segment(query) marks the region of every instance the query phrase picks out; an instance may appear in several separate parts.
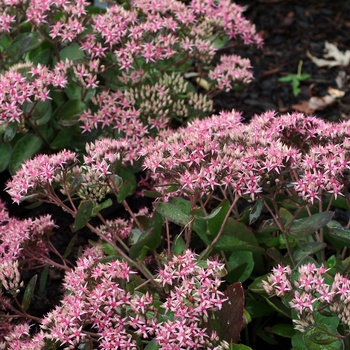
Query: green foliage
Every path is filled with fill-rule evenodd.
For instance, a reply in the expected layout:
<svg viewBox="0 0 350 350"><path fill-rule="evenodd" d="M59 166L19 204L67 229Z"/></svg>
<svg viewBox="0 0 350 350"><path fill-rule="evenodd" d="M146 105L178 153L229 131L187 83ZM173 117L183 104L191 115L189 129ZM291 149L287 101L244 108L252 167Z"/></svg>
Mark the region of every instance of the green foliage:
<svg viewBox="0 0 350 350"><path fill-rule="evenodd" d="M282 77L277 80L280 82L286 82L291 84L293 93L294 96L298 96L301 90L300 89L300 84L305 80L309 79L312 75L305 73L301 73L302 66L303 62L299 60L298 70L297 74L290 74L286 76Z"/></svg>

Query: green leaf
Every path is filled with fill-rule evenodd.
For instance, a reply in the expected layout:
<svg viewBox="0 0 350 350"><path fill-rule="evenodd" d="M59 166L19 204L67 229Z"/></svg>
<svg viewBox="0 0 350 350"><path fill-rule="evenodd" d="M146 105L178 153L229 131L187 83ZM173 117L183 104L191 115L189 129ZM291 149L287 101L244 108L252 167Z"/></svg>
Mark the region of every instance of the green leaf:
<svg viewBox="0 0 350 350"><path fill-rule="evenodd" d="M184 212L182 207L178 205L168 202L159 202L155 204L155 210L162 216L172 222L181 226L186 226L189 222L191 219L191 215L187 214Z"/></svg>
<svg viewBox="0 0 350 350"><path fill-rule="evenodd" d="M130 257L134 260L140 257L140 255L145 255L145 250L151 249L153 245L154 246L158 246L160 244L161 240L159 235L157 231L152 228L142 234L139 239L135 244L130 247L129 253ZM143 254L140 253L144 250Z"/></svg>
<svg viewBox="0 0 350 350"><path fill-rule="evenodd" d="M52 56L53 50L51 47L47 47L48 42L44 42L41 46L36 49L32 51L28 54L28 59L35 65L41 64L42 65L48 65Z"/></svg>
<svg viewBox="0 0 350 350"><path fill-rule="evenodd" d="M230 202L227 200L223 200L220 204L211 214L211 216L208 221L208 227L207 225L208 233L211 237L215 237L217 235L221 228L227 214L230 207Z"/></svg>
<svg viewBox="0 0 350 350"><path fill-rule="evenodd" d="M0 35L0 51L2 51L6 49L10 46L12 42L9 36L5 34L1 34L3 35Z"/></svg>
<svg viewBox="0 0 350 350"><path fill-rule="evenodd" d="M285 208L283 207L279 209L279 214L282 219L284 226L288 226L293 220L294 219L294 215L289 211Z"/></svg>
<svg viewBox="0 0 350 350"><path fill-rule="evenodd" d="M231 283L236 282L244 282L250 277L252 272L254 268L254 261L252 252L246 251L238 251L233 253L232 253L227 263L228 274L225 276L225 280Z"/></svg>
<svg viewBox="0 0 350 350"><path fill-rule="evenodd" d="M75 234L70 241L63 255L64 258L66 258L70 255L77 240L78 236L79 235Z"/></svg>
<svg viewBox="0 0 350 350"><path fill-rule="evenodd" d="M99 204L94 206L92 214L92 216L96 216L100 211L109 207L113 205L113 201L109 198L103 202Z"/></svg>
<svg viewBox="0 0 350 350"><path fill-rule="evenodd" d="M39 284L39 292L42 293L45 291L47 284L47 282L49 274L49 269L50 269L48 265L45 265L45 266L42 272L41 273Z"/></svg>
<svg viewBox="0 0 350 350"><path fill-rule="evenodd" d="M94 205L94 202L91 200L85 200L80 203L75 219L75 220L72 226L72 231L75 232L84 227L88 223L91 218Z"/></svg>
<svg viewBox="0 0 350 350"><path fill-rule="evenodd" d="M290 319L292 318L291 314L291 310L284 305L280 299L276 297L270 298L264 297L265 301L274 309L279 313Z"/></svg>
<svg viewBox="0 0 350 350"><path fill-rule="evenodd" d="M295 331L292 324L286 324L283 323L274 325L270 328L271 333L276 334L276 335L288 338L292 338L296 332Z"/></svg>
<svg viewBox="0 0 350 350"><path fill-rule="evenodd" d="M13 139L17 132L18 127L18 123L16 122L12 122L8 124L5 131L3 139L4 142L9 142Z"/></svg>
<svg viewBox="0 0 350 350"><path fill-rule="evenodd" d="M272 233L280 230L279 229L279 228L275 221L272 219L266 219L268 220L264 220L258 231L258 233ZM283 223L286 221L282 220Z"/></svg>
<svg viewBox="0 0 350 350"><path fill-rule="evenodd" d="M113 246L113 245L107 242L104 242L100 245L102 246L102 250L106 255L115 256L117 254L116 250Z"/></svg>
<svg viewBox="0 0 350 350"><path fill-rule="evenodd" d="M138 240L135 244L131 246L129 254L132 259L137 259L142 250L154 249L158 248L162 241L162 233L163 219L161 215L155 212L150 222L148 230L144 233L141 234Z"/></svg>
<svg viewBox="0 0 350 350"><path fill-rule="evenodd" d="M294 253L294 260L299 261L303 259L307 256L314 254L326 248L327 244L323 242L311 242L307 243L303 243Z"/></svg>
<svg viewBox="0 0 350 350"><path fill-rule="evenodd" d="M265 275L255 278L253 282L248 286L248 289L253 292L262 295L266 296L266 292L263 286L262 280L263 281L267 281L267 276L270 274L265 274Z"/></svg>
<svg viewBox="0 0 350 350"><path fill-rule="evenodd" d="M73 138L73 129L71 128L63 128L65 129L61 129L55 137L50 144L51 148L54 149L62 149L70 145Z"/></svg>
<svg viewBox="0 0 350 350"><path fill-rule="evenodd" d="M0 172L4 171L7 168L11 158L12 148L10 144L8 143L0 143Z"/></svg>
<svg viewBox="0 0 350 350"><path fill-rule="evenodd" d="M297 239L302 238L308 235L313 233L327 225L327 224L332 218L335 212L325 211L324 212L318 213L311 216L294 221L289 229L288 234L292 237Z"/></svg>
<svg viewBox="0 0 350 350"><path fill-rule="evenodd" d="M288 75L283 77L278 78L278 81L281 82L292 82L296 80L297 75L293 74Z"/></svg>
<svg viewBox="0 0 350 350"><path fill-rule="evenodd" d="M39 101L34 103L30 103L26 104L25 109L25 113L30 113L31 119L35 120L33 121L43 120L43 118L47 119L48 121L51 117L52 111L51 102L50 100L46 100L44 101Z"/></svg>
<svg viewBox="0 0 350 350"><path fill-rule="evenodd" d="M20 138L15 145L12 152L12 157L9 164L9 170L12 175L19 169L21 165L26 159L30 158L37 153L40 149L42 145L42 140L36 136L28 134Z"/></svg>
<svg viewBox="0 0 350 350"><path fill-rule="evenodd" d="M308 350L339 350L343 349L344 345L342 340L336 337L340 334L337 331L334 327L327 325L320 326L326 330L324 332L320 329L313 328L308 330L304 333L303 339ZM330 335L334 333L334 336Z"/></svg>
<svg viewBox="0 0 350 350"><path fill-rule="evenodd" d="M7 51L8 55L13 56L14 60L19 60L25 53L36 48L40 46L42 42L42 38L39 32L35 31L33 32L29 32L23 33L16 35L15 39L11 45L7 48Z"/></svg>
<svg viewBox="0 0 350 350"><path fill-rule="evenodd" d="M84 58L84 53L79 44L75 43L72 43L72 44L61 50L59 54L60 58L60 60L64 61L67 59L73 61L78 60Z"/></svg>
<svg viewBox="0 0 350 350"><path fill-rule="evenodd" d="M248 346L241 344L230 344L229 350L252 350L252 348Z"/></svg>
<svg viewBox="0 0 350 350"><path fill-rule="evenodd" d="M175 255L179 255L183 253L186 247L186 245L184 239L183 239L181 234L180 234L176 236L172 245L172 250L174 254Z"/></svg>
<svg viewBox="0 0 350 350"><path fill-rule="evenodd" d="M262 199L258 199L254 205L251 209L249 216L249 225L253 224L260 216L263 208L264 206L264 200Z"/></svg>
<svg viewBox="0 0 350 350"><path fill-rule="evenodd" d="M84 112L85 107L86 107L84 102L83 102L79 99L74 99L68 101L56 111L55 110L55 115L57 115L58 120L59 124L65 127L70 127L78 123L80 115Z"/></svg>
<svg viewBox="0 0 350 350"><path fill-rule="evenodd" d="M137 185L136 177L135 176L134 171L130 168L122 168L118 171L118 175L122 178L122 183L119 189L117 196L118 203L120 203L126 198L129 196L133 195L136 189Z"/></svg>
<svg viewBox="0 0 350 350"><path fill-rule="evenodd" d="M234 236L222 235L217 242L215 246L216 249L230 252L235 251L247 251L263 253L264 251L265 250L257 245L253 245L239 238Z"/></svg>
<svg viewBox="0 0 350 350"><path fill-rule="evenodd" d="M336 239L347 246L350 246L350 229L345 228L341 226L341 224L337 222L332 220L327 225L327 226L329 230L328 234L332 237Z"/></svg>
<svg viewBox="0 0 350 350"><path fill-rule="evenodd" d="M34 294L35 288L37 281L37 275L34 275L29 282L26 287L23 297L21 305L22 307L25 311L29 308L32 298Z"/></svg>
<svg viewBox="0 0 350 350"><path fill-rule="evenodd" d="M159 347L156 341L155 340L151 340L153 341L150 341L144 349L145 350L158 350L159 348Z"/></svg>
<svg viewBox="0 0 350 350"><path fill-rule="evenodd" d="M301 80L301 81L309 79L311 76L311 75L307 73L303 73L298 75L299 80Z"/></svg>

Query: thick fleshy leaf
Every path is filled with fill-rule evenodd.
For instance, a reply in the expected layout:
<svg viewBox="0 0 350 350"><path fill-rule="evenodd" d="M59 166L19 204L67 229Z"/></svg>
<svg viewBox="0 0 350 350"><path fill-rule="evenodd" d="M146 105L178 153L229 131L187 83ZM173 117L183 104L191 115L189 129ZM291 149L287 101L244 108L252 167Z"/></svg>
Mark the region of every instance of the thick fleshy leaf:
<svg viewBox="0 0 350 350"><path fill-rule="evenodd" d="M339 335L337 331L334 327L327 325L321 325L326 331L319 329L314 328L307 330L304 334L303 339L308 350L338 350L344 348L344 344L342 340L338 337Z"/></svg>
<svg viewBox="0 0 350 350"><path fill-rule="evenodd" d="M64 258L66 258L70 255L77 240L78 236L76 233L72 238L67 246L67 247L63 255Z"/></svg>
<svg viewBox="0 0 350 350"><path fill-rule="evenodd" d="M307 256L314 254L326 248L326 243L322 242L311 242L307 243L303 243L294 253L294 258L297 262L301 260Z"/></svg>
<svg viewBox="0 0 350 350"><path fill-rule="evenodd" d="M160 243L160 238L158 232L152 228L139 235L139 239L136 243L132 245L129 251L129 254L131 258L135 260L136 259L145 256L146 252L151 248L156 245L158 246ZM140 232L137 228L136 230Z"/></svg>
<svg viewBox="0 0 350 350"><path fill-rule="evenodd" d="M286 307L280 299L276 297L270 298L264 297L265 301L274 309L279 313L290 319L292 318L290 309Z"/></svg>
<svg viewBox="0 0 350 350"><path fill-rule="evenodd" d="M122 183L120 187L117 195L117 199L120 204L126 197L133 195L136 189L137 185L137 183L135 175L133 170L129 168L123 168L118 171L119 178L120 176L122 180Z"/></svg>
<svg viewBox="0 0 350 350"><path fill-rule="evenodd" d="M11 56L15 60L17 60L21 58L25 53L38 47L41 45L43 39L39 32L34 31L32 32L28 32L17 34L14 41L13 42L7 49L7 54Z"/></svg>
<svg viewBox="0 0 350 350"><path fill-rule="evenodd" d="M92 214L92 216L96 216L100 211L109 207L113 205L113 201L109 198L103 202L99 204L94 206Z"/></svg>
<svg viewBox="0 0 350 350"><path fill-rule="evenodd" d="M211 213L211 217L209 217L208 222L208 233L211 237L215 237L218 233L220 230L229 209L230 205L229 201L227 200L223 200L217 208ZM215 215L212 214L214 213Z"/></svg>
<svg viewBox="0 0 350 350"><path fill-rule="evenodd" d="M85 200L80 203L77 214L75 218L75 220L72 226L72 231L75 232L82 228L88 223L91 218L94 205L94 202L91 200Z"/></svg>
<svg viewBox="0 0 350 350"><path fill-rule="evenodd" d="M252 348L243 344L230 344L229 350L253 350Z"/></svg>
<svg viewBox="0 0 350 350"><path fill-rule="evenodd" d="M184 226L188 224L191 219L191 215L184 212L182 207L179 206L179 205L168 202L159 202L155 204L155 210L162 216L172 222L179 225Z"/></svg>
<svg viewBox="0 0 350 350"><path fill-rule="evenodd" d="M10 144L8 143L0 143L0 172L4 171L7 168L10 161L12 152L12 148Z"/></svg>
<svg viewBox="0 0 350 350"><path fill-rule="evenodd" d="M162 235L163 219L161 215L155 212L152 217L147 231L143 233L138 230L140 234L139 234L136 242L132 245L130 249L129 254L132 259L136 259L140 257L140 253L143 252L144 254L150 249L154 249L158 248L162 241Z"/></svg>
<svg viewBox="0 0 350 350"><path fill-rule="evenodd" d="M244 282L250 277L252 272L254 268L254 261L252 252L246 251L237 251L232 253L227 263L227 267L228 271L227 275L225 276L225 280L231 283L236 282Z"/></svg>
<svg viewBox="0 0 350 350"><path fill-rule="evenodd" d="M72 44L66 47L60 51L60 58L63 62L64 61L67 59L73 61L78 60L84 58L84 53L79 44L75 43L72 43Z"/></svg>
<svg viewBox="0 0 350 350"><path fill-rule="evenodd" d="M159 347L156 341L154 340L152 340L152 341L148 343L146 347L145 346L144 350L158 350L159 348Z"/></svg>
<svg viewBox="0 0 350 350"><path fill-rule="evenodd" d="M84 102L83 102L79 99L73 99L68 101L59 108L55 113L57 117L59 124L65 127L70 127L77 124L79 122L79 118L80 116L83 112L86 106Z"/></svg>
<svg viewBox="0 0 350 350"><path fill-rule="evenodd" d="M264 206L264 200L262 199L258 199L260 200L257 200L253 207L251 209L249 216L249 223L250 225L256 221L257 221L261 214L262 210Z"/></svg>
<svg viewBox="0 0 350 350"><path fill-rule="evenodd" d="M27 285L25 290L24 293L21 305L24 310L28 310L29 307L34 294L35 289L37 281L37 275L36 275L34 276L33 276Z"/></svg>
<svg viewBox="0 0 350 350"><path fill-rule="evenodd" d="M30 114L31 119L37 121L41 119L46 116L49 116L46 118L50 119L52 111L51 102L50 100L44 100L46 101L41 101L33 103L27 103L25 107L25 112Z"/></svg>
<svg viewBox="0 0 350 350"><path fill-rule="evenodd" d="M61 130L60 130L50 144L51 148L54 149L62 149L66 147L71 144L71 140L73 139L73 129L71 128L65 128Z"/></svg>
<svg viewBox="0 0 350 350"><path fill-rule="evenodd" d="M263 282L261 281L267 281L267 278L268 274L265 274L265 275L255 278L254 280L248 287L249 290L255 293L263 295L266 295L266 292L264 288L263 287Z"/></svg>
<svg viewBox="0 0 350 350"><path fill-rule="evenodd" d="M13 139L17 132L18 127L18 123L16 122L12 122L7 125L3 138L4 143L5 142L9 142Z"/></svg>
<svg viewBox="0 0 350 350"><path fill-rule="evenodd" d="M288 338L292 338L294 336L295 332L294 328L292 324L280 323L279 324L273 325L270 329L271 333L284 337Z"/></svg>
<svg viewBox="0 0 350 350"><path fill-rule="evenodd" d="M292 237L297 239L302 238L308 235L313 233L327 225L328 222L333 218L334 212L327 211L318 213L308 217L296 220L292 224L289 230L288 234Z"/></svg>
<svg viewBox="0 0 350 350"><path fill-rule="evenodd" d="M47 287L47 282L49 275L49 267L47 264L42 271L41 274L39 284L39 292L42 293L44 292Z"/></svg>
<svg viewBox="0 0 350 350"><path fill-rule="evenodd" d="M30 158L37 153L40 149L42 145L42 140L36 136L28 134L18 140L13 149L12 153L12 157L9 164L9 169L11 174L14 174L16 171L26 159Z"/></svg>
<svg viewBox="0 0 350 350"><path fill-rule="evenodd" d="M344 228L341 224L337 222L332 220L327 225L328 229L328 234L334 239L348 247L350 246L350 229Z"/></svg>
<svg viewBox="0 0 350 350"><path fill-rule="evenodd" d="M117 254L116 250L113 246L113 245L107 242L103 242L101 245L102 247L102 251L107 255L111 256L115 256Z"/></svg>
<svg viewBox="0 0 350 350"><path fill-rule="evenodd" d="M172 248L174 255L179 255L183 253L186 247L186 244L181 234L180 234L175 237L175 238L172 245Z"/></svg>
<svg viewBox="0 0 350 350"><path fill-rule="evenodd" d="M229 298L223 304L221 309L215 313L220 323L220 339L226 340L229 343L237 343L240 337L240 333L242 329L245 325L244 312L244 291L241 282L236 282L227 288L224 293L226 298Z"/></svg>

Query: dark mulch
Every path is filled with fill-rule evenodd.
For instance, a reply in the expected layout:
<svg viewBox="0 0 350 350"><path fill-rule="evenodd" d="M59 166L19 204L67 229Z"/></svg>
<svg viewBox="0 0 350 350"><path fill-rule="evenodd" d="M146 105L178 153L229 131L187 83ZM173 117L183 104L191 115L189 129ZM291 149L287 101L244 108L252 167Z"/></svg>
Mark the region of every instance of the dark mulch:
<svg viewBox="0 0 350 350"><path fill-rule="evenodd" d="M314 56L322 59L324 44L327 41L336 45L340 51L350 50L350 1L344 0L331 1L325 0L236 0L236 2L247 7L245 14L256 26L258 31L264 38L264 46L262 50L240 47L232 48L233 52L237 52L250 59L254 69L254 81L242 92L221 94L217 101L220 108L229 110L234 108L243 112L244 117L248 118L257 113L261 113L267 110L275 110L280 113L291 112L295 110L294 106L308 100L313 96L322 97L326 95L329 87L337 88L335 77L342 73L346 76L343 90L346 94L334 104L322 110L317 110L312 114L330 120L341 120L350 118L350 66L345 67L319 68L307 56L308 51ZM278 82L278 78L290 74L296 74L300 60L303 61L302 72L310 74L310 78L301 84L301 92L296 98L293 94L290 84Z"/></svg>

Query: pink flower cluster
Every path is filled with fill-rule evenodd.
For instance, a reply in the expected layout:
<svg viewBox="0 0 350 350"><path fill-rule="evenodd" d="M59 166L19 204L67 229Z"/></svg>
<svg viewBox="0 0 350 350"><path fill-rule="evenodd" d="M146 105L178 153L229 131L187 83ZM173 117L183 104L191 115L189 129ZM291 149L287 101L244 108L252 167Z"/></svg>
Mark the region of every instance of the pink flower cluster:
<svg viewBox="0 0 350 350"><path fill-rule="evenodd" d="M6 189L11 196L14 202L18 203L28 198L34 197L39 200L55 202L57 199L60 206L62 203L55 194L55 189L59 188L62 193L70 197L76 194L82 199L90 199L98 201L103 200L110 189L109 179L111 174L117 174L120 169L124 166L132 165L138 156L135 152L135 149L129 149L129 144L124 140L113 140L105 138L86 145L86 154L84 158L83 164L79 164L77 154L71 151L64 150L56 154L50 155L39 155L30 160L27 160L8 183Z"/></svg>
<svg viewBox="0 0 350 350"><path fill-rule="evenodd" d="M240 112L226 112L201 120L195 120L187 126L174 131L161 132L154 142L149 142L139 153L144 157L143 166L150 171L155 180L155 186L158 191L165 193L170 185L177 185L177 191L186 194L206 194L219 188L225 193L228 189L238 196L248 195L253 201L263 190L268 191L272 180L276 179L277 191L292 191L311 203L321 198L322 193L330 193L336 197L344 194L344 185L346 174L350 168L350 125L348 121L336 124L298 113L286 114L278 116L273 112L267 112L253 117L250 123L242 124Z"/></svg>
<svg viewBox="0 0 350 350"><path fill-rule="evenodd" d="M162 345L161 350L182 349L192 349L205 348L209 345L218 341L217 336L215 332L211 333L203 327L203 320L208 319L211 311L222 308L222 304L226 300L223 293L219 289L221 282L220 273L225 266L216 260L208 260L205 267L201 267L196 261L197 257L194 253L188 250L183 255L173 258L159 273L159 282L170 289L170 294L163 306L166 310L166 314L173 315L173 319L169 317L169 320L158 325L156 333L156 340Z"/></svg>
<svg viewBox="0 0 350 350"><path fill-rule="evenodd" d="M134 273L126 263L118 260L105 263L99 262L104 256L100 247L87 248L76 263L76 267L66 273L63 285L66 292L60 304L42 319L40 331L33 335L29 335L29 327L27 323L19 325L3 338L3 344L10 349L44 349L46 341L51 341L68 349L73 349L82 344L96 343L101 350L141 348L142 342L154 339L162 350L191 348L220 349L213 344L219 344L217 335L208 331L204 325L210 311L221 308L224 301L223 294L218 289L221 282L218 276L222 266L217 260L207 261L206 267L200 267L196 259L196 255L189 251L169 261L159 273L159 280L165 286L164 291L168 296L162 306L154 296L128 287L128 283L133 281Z"/></svg>
<svg viewBox="0 0 350 350"><path fill-rule="evenodd" d="M58 65L52 70L40 65L34 66L30 64L18 64L9 70L0 75L0 125L12 122L22 123L31 116L31 113L34 109L36 104L41 101L45 101L50 99L50 87L63 88L66 86L67 82L65 75L67 69L66 64Z"/></svg>
<svg viewBox="0 0 350 350"><path fill-rule="evenodd" d="M64 169L71 167L77 160L77 155L73 152L64 150L54 155L46 155L42 154L38 155L31 160L27 160L8 183L7 186L7 190L14 202L18 203L23 200L29 195L40 196L45 199L49 198L52 190L51 186L57 179L61 179L60 176Z"/></svg>
<svg viewBox="0 0 350 350"><path fill-rule="evenodd" d="M303 333L308 327L312 327L315 323L314 313L326 309L341 320L346 327L350 326L349 316L350 312L349 302L350 300L350 280L346 277L338 273L333 278L327 274L328 269L323 266L317 267L313 262L299 266L297 277L292 277L292 269L288 266L283 267L279 265L272 270L272 274L269 275L267 281L263 281L263 287L269 295L276 295L282 298L289 297L293 298L289 303L290 307L297 312L298 319L294 320L295 328Z"/></svg>
<svg viewBox="0 0 350 350"><path fill-rule="evenodd" d="M8 315L13 313L14 308L11 308L11 304L16 305L13 299L17 296L23 286L21 279L21 271L26 268L31 268L46 261L49 249L46 243L46 235L50 234L55 225L50 216L41 216L35 219L29 219L21 220L16 218L10 217L6 208L4 202L0 201L0 349L20 349L15 345L18 341L19 333L29 332L29 326L25 324L18 327ZM14 347L6 347L4 342L7 338L6 335L13 340Z"/></svg>
<svg viewBox="0 0 350 350"><path fill-rule="evenodd" d="M181 81L179 86L170 83L177 79L163 74L168 66L173 73L173 67L192 60L194 66L199 62L196 74L206 75L210 71L217 48L214 42L216 37L242 38L245 43L261 46L262 42L254 27L243 15L243 8L228 0L212 1L191 1L187 4L181 1L167 0L162 2L137 0L127 9L118 4L108 7L105 12L90 16L87 10L88 2L84 0L71 2L63 0L0 1L0 32L6 32L14 42L18 23L29 22L34 33L40 32L35 45L45 40L63 49L54 53L52 73L47 67L37 66L22 73L9 71L0 75L0 123L24 122L32 108L24 106L25 102L45 101L52 98L50 91L52 87L62 89L72 85L81 89L81 99L85 104L93 96L92 102L80 118L84 132L89 132L98 127L114 129L133 142L139 142L148 131L146 125L152 125L153 131L164 128L169 120L208 115L212 109L212 103L206 97L189 90L181 73L175 72ZM233 81L249 81L251 77L251 68L248 60L235 55L223 57L221 63L210 75L220 89L229 89ZM78 57L63 63L61 59L63 50L70 51L79 50ZM144 98L147 94L151 94L150 99ZM101 87L101 81L107 85ZM117 77L113 82L111 76Z"/></svg>
<svg viewBox="0 0 350 350"><path fill-rule="evenodd" d="M253 79L253 75L251 71L251 65L249 60L236 55L221 55L220 58L220 62L208 75L210 79L217 81L217 88L228 92L233 88L232 83L239 82L248 83Z"/></svg>

